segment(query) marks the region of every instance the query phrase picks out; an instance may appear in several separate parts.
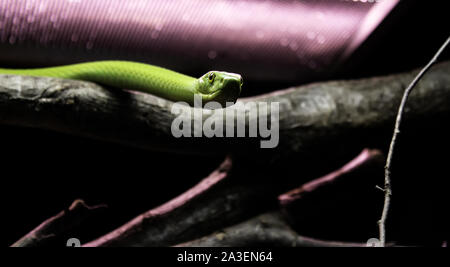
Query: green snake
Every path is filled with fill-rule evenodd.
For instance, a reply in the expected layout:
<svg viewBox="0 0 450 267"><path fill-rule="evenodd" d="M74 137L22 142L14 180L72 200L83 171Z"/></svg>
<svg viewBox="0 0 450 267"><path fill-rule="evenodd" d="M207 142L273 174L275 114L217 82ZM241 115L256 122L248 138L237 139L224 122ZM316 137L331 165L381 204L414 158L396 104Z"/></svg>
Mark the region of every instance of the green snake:
<svg viewBox="0 0 450 267"><path fill-rule="evenodd" d="M198 79L173 71L160 67L142 63L126 61L95 61L90 62L54 67L31 69L4 69L0 68L0 74L8 74L34 76L54 77L59 78L89 81L113 87L148 93L173 101L183 101L189 103L192 107L194 104L194 95L200 95L203 104L214 100L224 106L228 102L234 103L240 95L243 81L241 76L237 74L219 71L209 71Z"/></svg>

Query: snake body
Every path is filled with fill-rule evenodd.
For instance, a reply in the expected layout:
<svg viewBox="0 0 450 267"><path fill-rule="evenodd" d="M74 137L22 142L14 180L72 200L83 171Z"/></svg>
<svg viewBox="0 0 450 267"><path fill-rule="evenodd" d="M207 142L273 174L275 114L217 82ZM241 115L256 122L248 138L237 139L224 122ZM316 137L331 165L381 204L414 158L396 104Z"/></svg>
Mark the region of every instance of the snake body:
<svg viewBox="0 0 450 267"><path fill-rule="evenodd" d="M52 77L89 81L113 87L126 89L148 93L167 99L174 101L183 101L193 105L194 103L194 95L201 95L203 104L214 100L224 106L228 102L235 102L240 94L242 85L242 77L238 74L219 71L211 71L197 79L192 77L160 67L136 62L124 61L95 61L90 62L54 67L31 69L4 69L0 68L0 74L7 74Z"/></svg>

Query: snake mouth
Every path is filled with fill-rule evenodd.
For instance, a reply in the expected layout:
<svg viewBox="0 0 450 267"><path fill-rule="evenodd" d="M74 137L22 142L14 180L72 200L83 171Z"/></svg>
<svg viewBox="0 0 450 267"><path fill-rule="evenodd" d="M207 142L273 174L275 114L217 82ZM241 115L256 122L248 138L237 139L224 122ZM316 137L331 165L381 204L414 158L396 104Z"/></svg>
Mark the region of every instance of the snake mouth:
<svg viewBox="0 0 450 267"><path fill-rule="evenodd" d="M215 101L219 103L225 108L227 103L231 103L234 104L241 93L242 78L238 75L232 75L234 76L227 77L223 77L221 80L221 85L218 90L217 90L209 95L209 101ZM235 76L239 76L240 77L235 77Z"/></svg>

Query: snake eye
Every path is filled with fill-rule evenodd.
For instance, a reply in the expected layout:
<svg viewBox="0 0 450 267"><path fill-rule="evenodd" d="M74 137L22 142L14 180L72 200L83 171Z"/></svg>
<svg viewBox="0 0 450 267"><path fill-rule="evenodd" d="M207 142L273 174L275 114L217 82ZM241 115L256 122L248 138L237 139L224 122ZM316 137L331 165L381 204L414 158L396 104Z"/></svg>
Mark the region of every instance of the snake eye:
<svg viewBox="0 0 450 267"><path fill-rule="evenodd" d="M215 78L215 73L213 72L211 72L208 77L208 78L211 84L214 80Z"/></svg>

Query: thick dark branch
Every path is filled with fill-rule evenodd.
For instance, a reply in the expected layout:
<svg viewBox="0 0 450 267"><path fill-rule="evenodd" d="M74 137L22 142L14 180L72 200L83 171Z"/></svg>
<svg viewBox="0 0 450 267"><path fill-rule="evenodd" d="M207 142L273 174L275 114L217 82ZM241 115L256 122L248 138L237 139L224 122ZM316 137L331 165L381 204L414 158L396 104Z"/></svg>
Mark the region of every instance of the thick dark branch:
<svg viewBox="0 0 450 267"><path fill-rule="evenodd" d="M176 138L171 135L171 123L177 115L170 112L173 103L150 95L106 89L88 82L41 78L0 75L0 123L43 128L127 144L144 148L170 150L195 153L222 153L230 150L250 152L260 147L260 142L254 138L241 139L221 138ZM303 151L306 145L310 146L332 136L346 133L350 130L365 127L375 127L393 122L405 86L415 75L416 71L401 74L361 80L317 83L293 88L266 95L240 100L244 103L251 101L280 102L280 132L278 148L285 152ZM411 119L425 114L429 116L448 111L450 98L450 61L438 65L419 83L410 97L406 111ZM204 120L211 116L218 123L222 123L223 117L220 110L212 113L202 109ZM238 113L245 113L248 120L251 109L239 108ZM279 149L272 149L269 153L274 153Z"/></svg>
<svg viewBox="0 0 450 267"><path fill-rule="evenodd" d="M105 208L106 205L88 206L81 200L75 200L69 208L48 219L41 224L12 245L12 247L30 247L46 245L59 236L82 223L85 220L94 213Z"/></svg>
<svg viewBox="0 0 450 267"><path fill-rule="evenodd" d="M245 247L252 246L261 247L265 246L286 247L338 247L361 246L365 246L365 244L359 243L352 243L320 240L299 235L289 227L283 219L280 213L276 212L272 212L263 214L237 225L226 228L222 230L196 240L176 245L182 247Z"/></svg>

